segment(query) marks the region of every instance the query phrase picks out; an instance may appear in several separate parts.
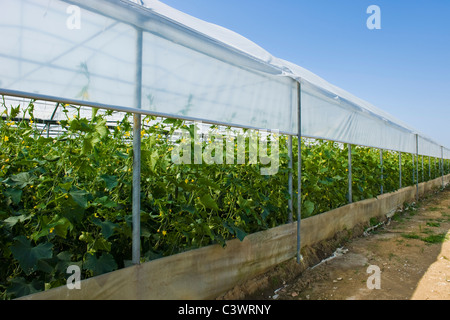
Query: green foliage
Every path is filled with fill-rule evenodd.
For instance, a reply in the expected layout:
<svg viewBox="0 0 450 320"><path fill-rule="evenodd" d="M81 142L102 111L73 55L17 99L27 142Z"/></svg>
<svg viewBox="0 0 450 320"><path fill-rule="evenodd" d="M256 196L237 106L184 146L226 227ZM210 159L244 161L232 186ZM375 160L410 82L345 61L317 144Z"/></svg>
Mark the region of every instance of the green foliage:
<svg viewBox="0 0 450 320"><path fill-rule="evenodd" d="M55 138L49 138L29 120L14 120L21 112L20 107L6 108L0 121L0 295L5 299L17 297L66 284L66 267L75 264L80 266L83 279L128 266L131 256L131 250L132 128L128 113L114 126L108 128L107 116L94 109L90 120L77 116L60 121L61 135ZM285 136L272 135L279 143L279 169L277 174L270 176L261 175L262 164L249 164L250 154L249 141L245 131L229 130L236 139L246 136L245 164L175 165L171 158L171 150L182 141L169 140L177 130L183 128L193 134L195 127L180 120L166 119L161 120L148 116L143 119L141 183L141 246L143 262L215 243L226 247L226 241L235 238L242 240L249 234L283 224L288 221L288 174L293 172L295 187L297 178L296 171L288 168L289 159ZM347 145L326 141L302 139L302 217L306 218L344 205L348 202ZM379 150L353 146L353 202L377 196L382 182L386 192L398 189L398 153L384 152L383 181L379 159ZM405 176L403 185L412 184L412 161L406 155L402 158ZM23 112L33 118L34 104L30 104ZM293 155L297 154L298 139L293 138ZM210 141L202 141L201 150L209 150ZM297 195L294 191L293 204L296 211ZM293 157L293 168L297 167L297 157ZM224 150L224 159L229 154L231 150ZM213 125L211 133L217 132ZM237 153L237 145L232 152Z"/></svg>

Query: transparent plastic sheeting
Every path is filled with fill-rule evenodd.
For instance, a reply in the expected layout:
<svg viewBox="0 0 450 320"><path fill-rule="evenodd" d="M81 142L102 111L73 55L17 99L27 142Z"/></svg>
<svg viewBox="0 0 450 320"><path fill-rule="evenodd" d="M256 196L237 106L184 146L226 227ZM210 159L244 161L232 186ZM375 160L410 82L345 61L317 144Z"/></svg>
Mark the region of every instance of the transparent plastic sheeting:
<svg viewBox="0 0 450 320"><path fill-rule="evenodd" d="M13 1L0 1L0 20L2 36L0 43L0 87L7 89L69 99L75 99L112 106L139 108L161 114L214 121L249 127L277 129L292 133L296 132L296 123L291 121L296 112L296 83L291 79L225 62L213 56L226 54L209 49L208 55L181 45L149 32L143 32L142 57L142 105L137 105L135 96L137 63L137 44L138 32L135 27L80 7L80 30L67 28L69 3L61 1L33 0L17 0ZM110 10L113 17L128 11L136 14L143 10L141 6L123 5L119 1L95 1L97 6L107 11L111 4L117 2L120 10ZM152 24L146 20L153 18L148 9L147 15L142 17L130 14L129 18L135 23L150 24L149 28L164 28L163 24ZM93 1L78 1L93 5ZM233 58L229 52L229 61Z"/></svg>
<svg viewBox="0 0 450 320"><path fill-rule="evenodd" d="M156 115L201 120L206 122L279 131L294 135L298 134L298 103L297 82L301 82L302 135L305 136L412 153L416 152L416 131L388 114L336 87L303 68L272 56L266 51L247 39L229 30L197 19L167 6L158 1L144 1L146 7L124 0L75 0L69 1L45 0L0 1L0 93L30 97L47 98L51 100L134 111L138 110ZM422 135L419 141L419 153L441 158L441 146ZM81 10L73 12L73 5Z"/></svg>

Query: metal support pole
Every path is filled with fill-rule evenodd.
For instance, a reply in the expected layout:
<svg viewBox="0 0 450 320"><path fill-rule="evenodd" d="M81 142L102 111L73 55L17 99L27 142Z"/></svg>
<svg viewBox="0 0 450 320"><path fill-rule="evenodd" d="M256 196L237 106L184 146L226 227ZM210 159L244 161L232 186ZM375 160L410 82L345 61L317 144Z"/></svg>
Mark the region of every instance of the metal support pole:
<svg viewBox="0 0 450 320"><path fill-rule="evenodd" d="M428 180L431 180L431 156L428 156L428 176L429 174Z"/></svg>
<svg viewBox="0 0 450 320"><path fill-rule="evenodd" d="M422 160L422 182L425 182L424 175L424 156L423 154L421 158Z"/></svg>
<svg viewBox="0 0 450 320"><path fill-rule="evenodd" d="M381 182L380 191L382 195L384 193L383 184L383 151L384 150L380 149L380 157L381 173Z"/></svg>
<svg viewBox="0 0 450 320"><path fill-rule="evenodd" d="M302 145L302 139L301 141L302 134L301 99L301 86L299 82L297 82L298 107L297 114L298 112L298 194L297 223L297 263L300 263L303 259L300 252L301 246L301 233L300 235L301 227L301 210L302 206L301 187L301 177L302 171L301 173L302 159L301 153Z"/></svg>
<svg viewBox="0 0 450 320"><path fill-rule="evenodd" d="M419 199L419 175L418 177L419 172L418 165L419 149L418 134L416 134L416 160L415 164L416 168L416 199L417 203Z"/></svg>
<svg viewBox="0 0 450 320"><path fill-rule="evenodd" d="M288 166L289 170L288 183L288 189L290 198L288 202L289 218L289 223L293 223L293 171L292 173L293 165L293 155L292 136L290 135L289 134L287 143L289 160Z"/></svg>
<svg viewBox="0 0 450 320"><path fill-rule="evenodd" d="M59 101L58 104L57 102L54 110L53 110L50 120L52 120L53 120L57 110L60 104ZM46 135L48 139L49 138L50 126L50 121L47 124L47 131Z"/></svg>
<svg viewBox="0 0 450 320"><path fill-rule="evenodd" d="M434 180L436 177L436 163L437 161L435 157L434 158L434 169L433 174L434 172L433 177Z"/></svg>
<svg viewBox="0 0 450 320"><path fill-rule="evenodd" d="M403 153L399 152L399 189L403 188L402 187L402 154Z"/></svg>
<svg viewBox="0 0 450 320"><path fill-rule="evenodd" d="M140 196L141 190L140 186L141 166L141 114L135 114L133 116L133 169L132 192L132 263L136 265L140 263L140 203L141 199ZM143 34L142 30L137 29L136 58L135 90L135 106L140 109L141 108L142 90L142 44Z"/></svg>
<svg viewBox="0 0 450 320"><path fill-rule="evenodd" d="M414 185L415 183L415 170L416 172L415 164L415 154L412 154L412 161L413 165L412 176L412 181Z"/></svg>
<svg viewBox="0 0 450 320"><path fill-rule="evenodd" d="M352 149L352 145L350 144L348 144L348 203L352 203L352 162L352 153L351 155Z"/></svg>
<svg viewBox="0 0 450 320"><path fill-rule="evenodd" d="M442 188L446 187L445 186L444 177L444 171L443 160L444 162L443 157L443 146L441 146L441 161L442 165L441 165L442 181Z"/></svg>

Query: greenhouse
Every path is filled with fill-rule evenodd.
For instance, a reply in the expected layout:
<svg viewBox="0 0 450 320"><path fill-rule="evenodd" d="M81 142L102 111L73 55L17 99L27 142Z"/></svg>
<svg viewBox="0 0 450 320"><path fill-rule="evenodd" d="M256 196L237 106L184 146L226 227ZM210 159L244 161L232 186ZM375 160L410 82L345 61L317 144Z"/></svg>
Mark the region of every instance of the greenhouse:
<svg viewBox="0 0 450 320"><path fill-rule="evenodd" d="M66 1L19 0L1 2L0 82L1 108L0 238L3 255L1 264L12 268L0 271L1 298L15 298L66 285L66 267L75 263L87 278L204 247L218 244L222 247L235 238L242 241L250 234L289 224L296 227L296 261L301 262L302 220L349 204L412 186L419 198L419 184L436 179L444 186L450 172L450 150L385 112L326 81L302 67L275 57L249 40L229 30L197 19L155 1L144 6L125 0L74 0ZM269 166L277 168L269 174L260 174ZM176 163L176 152L188 162Z"/></svg>

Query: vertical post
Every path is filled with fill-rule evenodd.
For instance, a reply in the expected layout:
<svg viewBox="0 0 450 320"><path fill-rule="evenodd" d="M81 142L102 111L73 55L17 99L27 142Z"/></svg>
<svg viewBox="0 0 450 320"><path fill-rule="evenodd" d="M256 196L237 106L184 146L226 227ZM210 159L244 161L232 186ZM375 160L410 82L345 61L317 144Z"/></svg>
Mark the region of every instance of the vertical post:
<svg viewBox="0 0 450 320"><path fill-rule="evenodd" d="M431 180L431 156L429 156L429 180Z"/></svg>
<svg viewBox="0 0 450 320"><path fill-rule="evenodd" d="M415 184L415 170L416 172L415 163L415 155L413 152L412 156L412 160L413 166L412 174L413 184Z"/></svg>
<svg viewBox="0 0 450 320"><path fill-rule="evenodd" d="M348 144L348 203L352 203L352 152L352 145L350 144Z"/></svg>
<svg viewBox="0 0 450 320"><path fill-rule="evenodd" d="M436 159L438 168L437 169L437 177L439 177L441 172L441 160L439 156L438 155Z"/></svg>
<svg viewBox="0 0 450 320"><path fill-rule="evenodd" d="M416 134L416 164L415 162L416 168L416 200L418 203L419 197L419 175L418 177L419 171L418 166L419 148L419 143L418 134Z"/></svg>
<svg viewBox="0 0 450 320"><path fill-rule="evenodd" d="M140 186L141 166L141 114L133 113L133 160L132 195L132 263L136 265L140 263L140 197L141 190ZM142 91L142 49L143 33L141 29L137 29L136 58L135 83L135 107L139 109L141 108Z"/></svg>
<svg viewBox="0 0 450 320"><path fill-rule="evenodd" d="M380 157L381 173L381 182L380 191L382 195L384 193L383 184L383 178L384 180L383 173L383 151L384 150L380 149Z"/></svg>
<svg viewBox="0 0 450 320"><path fill-rule="evenodd" d="M399 152L399 189L403 188L402 187L402 154L403 153Z"/></svg>
<svg viewBox="0 0 450 320"><path fill-rule="evenodd" d="M289 134L287 143L289 160L288 166L289 170L288 183L288 189L290 198L288 202L289 218L289 223L293 223L293 171L292 173L293 165L293 155L292 136L290 135Z"/></svg>
<svg viewBox="0 0 450 320"><path fill-rule="evenodd" d="M434 159L434 169L433 174L434 172L433 177L434 180L436 177L436 161L437 163L435 156Z"/></svg>
<svg viewBox="0 0 450 320"><path fill-rule="evenodd" d="M57 110L59 106L59 101L58 104L57 102L54 110L53 110L50 120L52 120L53 120ZM50 126L50 121L47 124L47 131L46 135L48 139L49 138Z"/></svg>
<svg viewBox="0 0 450 320"><path fill-rule="evenodd" d="M445 186L444 177L444 166L443 151L443 146L441 146L441 159L442 165L441 165L442 181L442 188L446 187Z"/></svg>
<svg viewBox="0 0 450 320"><path fill-rule="evenodd" d="M425 182L424 175L424 156L423 154L421 158L422 160L422 182Z"/></svg>
<svg viewBox="0 0 450 320"><path fill-rule="evenodd" d="M302 124L301 119L302 121L301 112L301 87L300 82L297 82L298 107L297 114L298 112L298 190L298 194L297 223L297 263L299 263L303 260L300 253L301 245L301 233L300 235L301 227L301 210L302 206L301 187L301 177L302 155L301 157L302 141L301 139L302 135Z"/></svg>

